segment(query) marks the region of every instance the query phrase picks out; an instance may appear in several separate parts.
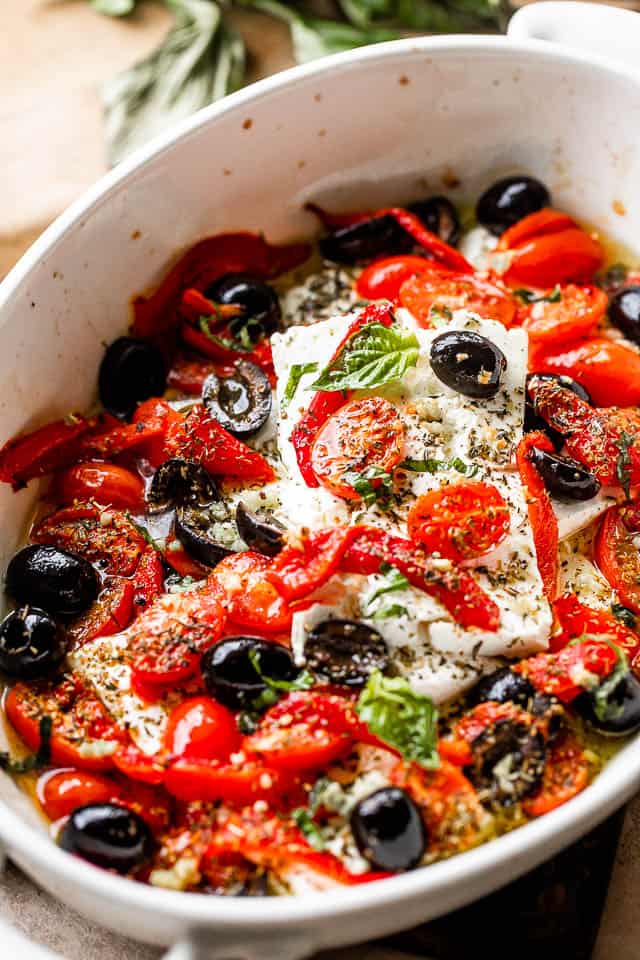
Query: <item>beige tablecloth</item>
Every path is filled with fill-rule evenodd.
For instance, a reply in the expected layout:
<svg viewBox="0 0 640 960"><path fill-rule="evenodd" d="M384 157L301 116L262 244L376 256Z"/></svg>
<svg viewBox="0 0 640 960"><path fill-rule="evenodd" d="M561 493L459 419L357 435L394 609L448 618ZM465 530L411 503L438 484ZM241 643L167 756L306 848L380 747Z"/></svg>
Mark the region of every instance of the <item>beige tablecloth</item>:
<svg viewBox="0 0 640 960"><path fill-rule="evenodd" d="M168 26L168 17L160 7L144 3L139 12L125 23L98 16L84 0L0 0L0 276L4 274L50 221L106 170L98 91L99 83L152 49ZM0 911L31 938L60 952L68 960L155 960L159 951L131 943L90 924L43 893L12 867L0 884ZM640 911L636 907L640 885L640 799L629 808L594 960L637 960L640 956ZM234 14L246 38L251 56L251 79L256 79L292 63L286 27L257 14ZM393 954L371 947L332 954L334 960L380 960ZM5 956L0 945L1 960L21 960Z"/></svg>

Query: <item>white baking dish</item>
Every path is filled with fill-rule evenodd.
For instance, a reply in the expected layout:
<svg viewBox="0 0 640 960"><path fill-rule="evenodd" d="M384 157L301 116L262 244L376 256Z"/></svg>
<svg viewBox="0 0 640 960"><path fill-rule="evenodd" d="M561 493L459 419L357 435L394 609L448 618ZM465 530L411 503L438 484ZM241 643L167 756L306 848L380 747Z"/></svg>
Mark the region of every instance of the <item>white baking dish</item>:
<svg viewBox="0 0 640 960"><path fill-rule="evenodd" d="M640 77L630 65L640 48L640 16L572 3L549 3L522 10L512 22L512 38L450 37L400 41L333 57L262 82L202 112L112 173L60 218L31 249L0 287L0 440L68 410L86 407L92 398L102 345L126 329L129 296L157 281L177 252L204 235L235 228L264 229L271 240L280 241L312 234L316 224L301 208L309 197L336 208L368 207L415 198L459 179L458 195L473 198L481 187L505 172L527 171L547 181L556 203L632 248L640 234ZM175 893L133 884L64 854L49 839L12 781L0 774L0 841L9 855L42 886L95 921L145 941L176 946L170 956L296 960L320 948L368 939L426 920L488 892L544 860L611 813L640 786L640 738L626 746L591 787L567 805L528 826L457 858L379 883L300 898L250 900ZM0 490L0 563L4 566L19 541L36 493L32 487L16 496L5 487ZM583 44L586 54L532 40L528 35ZM599 60L592 51L596 42L621 61Z"/></svg>

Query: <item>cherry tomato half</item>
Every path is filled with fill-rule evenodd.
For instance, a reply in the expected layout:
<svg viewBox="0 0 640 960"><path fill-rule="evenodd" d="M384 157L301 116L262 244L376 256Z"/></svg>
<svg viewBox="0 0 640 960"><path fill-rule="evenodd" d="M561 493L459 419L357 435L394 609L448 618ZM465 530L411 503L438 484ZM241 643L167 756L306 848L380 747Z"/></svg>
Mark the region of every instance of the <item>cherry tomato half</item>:
<svg viewBox="0 0 640 960"><path fill-rule="evenodd" d="M49 771L40 776L37 785L37 796L49 820L55 821L67 816L78 807L89 804L116 801L120 798L121 790L115 782L105 777L78 769L69 768L53 772Z"/></svg>
<svg viewBox="0 0 640 960"><path fill-rule="evenodd" d="M165 746L171 756L203 760L225 760L239 747L241 739L234 716L227 708L208 697L201 696L187 699L174 709L170 715L165 736Z"/></svg>
<svg viewBox="0 0 640 960"><path fill-rule="evenodd" d="M409 279L401 287L399 297L401 305L410 311L422 327L432 327L432 311L450 311L464 309L480 314L483 318L496 320L508 328L513 323L517 309L517 302L509 291L495 283L476 275L461 275L443 276L432 271Z"/></svg>
<svg viewBox="0 0 640 960"><path fill-rule="evenodd" d="M435 261L416 256L394 256L375 261L363 270L356 283L356 291L361 298L372 300L396 300L405 281L415 276L431 273L441 278L452 273L447 267Z"/></svg>
<svg viewBox="0 0 640 960"><path fill-rule="evenodd" d="M604 291L594 286L579 286L567 283L560 291L560 298L557 302L540 300L519 310L519 316L532 342L553 344L562 343L589 335L604 316L608 305L608 297ZM549 290L548 295L553 295Z"/></svg>
<svg viewBox="0 0 640 960"><path fill-rule="evenodd" d="M595 555L597 564L605 577L618 595L621 603L640 614L640 553L635 542L640 530L634 528L635 512L632 507L622 505L611 507L604 516L595 540Z"/></svg>
<svg viewBox="0 0 640 960"><path fill-rule="evenodd" d="M592 338L555 345L544 343L532 345L529 356L529 368L530 372L563 374L571 377L587 390L596 406L617 406L626 407L640 405L640 353L630 347L606 338Z"/></svg>
<svg viewBox="0 0 640 960"><path fill-rule="evenodd" d="M545 765L541 788L534 796L524 799L522 806L527 815L533 817L541 816L562 805L582 791L588 785L589 775L589 768L587 760L577 740L571 734L567 733L551 746Z"/></svg>
<svg viewBox="0 0 640 960"><path fill-rule="evenodd" d="M508 506L499 492L493 485L470 481L451 485L420 496L410 511L407 520L408 533L412 541L421 543L431 554L437 552L443 557L457 561L481 556L497 546L505 537L509 529L510 517Z"/></svg>
<svg viewBox="0 0 640 960"><path fill-rule="evenodd" d="M63 508L46 517L35 525L30 536L36 543L51 544L83 557L90 562L101 563L106 573L126 577L133 573L141 554L146 547L146 542L127 517L121 512L113 508L102 508L91 503L86 503Z"/></svg>
<svg viewBox="0 0 640 960"><path fill-rule="evenodd" d="M89 462L75 465L56 477L54 485L54 492L61 503L70 504L76 500L85 501L90 500L105 505L111 505L118 508L139 509L144 505L144 486L141 478L125 468L112 464L97 462Z"/></svg>
<svg viewBox="0 0 640 960"><path fill-rule="evenodd" d="M273 584L268 579L267 574L270 568L270 562L265 556L249 551L226 556L215 568L208 581L208 586L220 599L232 624L263 633L282 633L290 630L292 613L288 604Z"/></svg>

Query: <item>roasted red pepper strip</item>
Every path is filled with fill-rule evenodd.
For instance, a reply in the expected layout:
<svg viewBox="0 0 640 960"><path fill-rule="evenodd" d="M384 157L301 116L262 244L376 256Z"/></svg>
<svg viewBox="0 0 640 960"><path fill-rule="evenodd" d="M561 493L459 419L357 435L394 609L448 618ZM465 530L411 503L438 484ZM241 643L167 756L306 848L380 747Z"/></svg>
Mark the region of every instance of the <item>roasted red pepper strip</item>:
<svg viewBox="0 0 640 960"><path fill-rule="evenodd" d="M436 570L429 557L408 540L391 535L377 528L360 527L358 536L351 545L342 562L342 569L348 572L370 574L379 572L381 563L388 563L400 570L412 585L424 591L441 602L457 623L466 628L474 627L489 631L497 630L500 620L499 609L492 599L486 594L469 573L453 566L448 571Z"/></svg>
<svg viewBox="0 0 640 960"><path fill-rule="evenodd" d="M591 685L595 685L611 673L617 663L617 653L611 646L595 637L588 637L582 641L567 646L556 653L542 653L522 661L512 668L526 676L537 690L543 693L555 696L563 703L569 703Z"/></svg>
<svg viewBox="0 0 640 960"><path fill-rule="evenodd" d="M231 362L227 363L179 353L174 359L171 369L168 375L168 386L188 395L201 396L204 381L212 373L216 373L219 377L231 376L235 371L235 365Z"/></svg>
<svg viewBox="0 0 640 960"><path fill-rule="evenodd" d="M70 466L77 461L81 438L95 428L96 421L74 415L72 418L54 421L32 432L8 441L0 451L0 482L10 483L16 491L25 486L28 480L45 475L59 469Z"/></svg>
<svg viewBox="0 0 640 960"><path fill-rule="evenodd" d="M314 488L320 486L311 463L311 449L318 432L331 415L344 405L348 398L343 391L318 391L314 395L308 408L292 431L291 438L301 475L308 486ZM335 360L351 337L363 327L375 321L389 327L393 322L393 315L388 304L369 304L351 325L347 333L334 352L331 362Z"/></svg>
<svg viewBox="0 0 640 960"><path fill-rule="evenodd" d="M204 239L187 250L173 267L156 291L150 297L138 296L133 301L134 319L133 332L136 337L160 339L171 330L177 320L177 309L182 291L190 287L203 291L214 281L228 272L250 272L264 278L270 278L291 269L306 260L310 254L309 244L297 244L278 246L272 245L256 234L239 232L218 235Z"/></svg>
<svg viewBox="0 0 640 960"><path fill-rule="evenodd" d="M232 349L212 339L200 330L185 321L180 328L180 336L184 343L217 363L232 364L239 360L247 360L261 367L274 381L274 372L271 346L269 340L264 340L259 343L250 351L241 351ZM229 336L229 332L226 328L218 332L221 338Z"/></svg>
<svg viewBox="0 0 640 960"><path fill-rule="evenodd" d="M97 638L112 635L126 628L132 619L133 611L134 588L131 580L116 576L107 579L99 596L89 610L67 627L66 634L68 649L76 649Z"/></svg>
<svg viewBox="0 0 640 960"><path fill-rule="evenodd" d="M598 636L605 636L618 646L623 649L630 660L634 658L640 649L640 636L606 611L592 609L579 601L575 594L564 594L554 602L553 609L561 631L550 638L549 645L551 651L556 652L564 648L573 639L586 634Z"/></svg>
<svg viewBox="0 0 640 960"><path fill-rule="evenodd" d="M376 216L387 215L392 216L396 221L416 242L430 253L434 258L453 270L463 273L474 273L474 268L460 252L442 240L434 233L426 228L418 216L403 208L393 207L376 212Z"/></svg>
<svg viewBox="0 0 640 960"><path fill-rule="evenodd" d="M135 572L132 579L133 589L133 613L134 617L143 611L163 592L164 574L162 562L159 553L150 545L139 558Z"/></svg>
<svg viewBox="0 0 640 960"><path fill-rule="evenodd" d="M194 288L189 288L182 293L180 304L180 311L187 319L198 320L200 316L215 316L218 321L228 317L231 318L242 314L243 310L241 306L233 304L218 304L204 296L200 291Z"/></svg>
<svg viewBox="0 0 640 960"><path fill-rule="evenodd" d="M85 435L80 441L79 450L79 459L96 458L109 459L127 450L163 436L165 428L163 419L158 417L146 420L140 420L134 423L122 424L99 433Z"/></svg>
<svg viewBox="0 0 640 960"><path fill-rule="evenodd" d="M273 584L286 601L290 602L307 596L327 581L339 569L341 561L349 546L358 535L358 527L337 527L315 532L303 541L302 547L287 546L276 556L266 578Z"/></svg>
<svg viewBox="0 0 640 960"><path fill-rule="evenodd" d="M558 525L551 501L543 480L528 456L533 446L553 454L554 448L549 438L541 430L525 434L519 444L516 453L516 459L526 499L536 552L538 567L548 601L554 600L557 593L558 571Z"/></svg>

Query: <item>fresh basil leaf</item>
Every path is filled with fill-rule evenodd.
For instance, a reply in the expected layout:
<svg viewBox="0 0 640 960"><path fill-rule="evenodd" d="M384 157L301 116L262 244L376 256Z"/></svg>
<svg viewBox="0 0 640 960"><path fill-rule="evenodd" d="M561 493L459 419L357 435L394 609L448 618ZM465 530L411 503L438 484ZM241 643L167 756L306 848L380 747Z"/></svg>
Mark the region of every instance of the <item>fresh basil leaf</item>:
<svg viewBox="0 0 640 960"><path fill-rule="evenodd" d="M530 289L522 288L516 289L514 293L521 301L527 304L532 304L545 302L548 303L555 303L560 302L562 298L561 286L557 284L549 295L539 295Z"/></svg>
<svg viewBox="0 0 640 960"><path fill-rule="evenodd" d="M355 333L346 343L337 357L321 373L310 389L321 391L338 391L356 389L372 389L402 378L406 371L417 364L419 353L419 344L416 335L397 326L387 327L379 323L370 323Z"/></svg>
<svg viewBox="0 0 640 960"><path fill-rule="evenodd" d="M286 409L293 399L298 388L300 381L304 375L317 371L318 365L315 361L302 364L292 364L286 386L283 394L282 409Z"/></svg>
<svg viewBox="0 0 640 960"><path fill-rule="evenodd" d="M347 471L344 475L344 481L354 489L359 495L366 507L377 503L382 509L390 507L390 498L393 488L393 475L376 466L372 466L359 473L352 471ZM371 481L377 480L376 485Z"/></svg>
<svg viewBox="0 0 640 960"><path fill-rule="evenodd" d="M90 0L92 7L99 13L106 16L110 16L119 17L126 16L133 12L137 4L138 0Z"/></svg>
<svg viewBox="0 0 640 960"><path fill-rule="evenodd" d="M409 587L409 581L396 567L390 566L384 571L380 570L385 573L385 578L365 600L365 608L370 607L375 600L388 593L398 590L403 590Z"/></svg>
<svg viewBox="0 0 640 960"><path fill-rule="evenodd" d="M631 461L629 451L633 445L635 437L623 430L620 435L616 443L619 453L616 462L616 477L625 494L627 500L630 500L631 472Z"/></svg>
<svg viewBox="0 0 640 960"><path fill-rule="evenodd" d="M413 691L407 680L400 677L384 677L380 671L373 671L356 704L356 710L360 718L376 736L397 749L406 759L415 761L427 768L436 768L439 764L437 745L437 711L431 699Z"/></svg>
<svg viewBox="0 0 640 960"><path fill-rule="evenodd" d="M23 774L40 768L49 765L51 761L51 738L53 726L53 719L49 716L45 716L40 719L39 726L40 743L36 753L18 760L12 760L8 753L0 753L0 769L13 774Z"/></svg>
<svg viewBox="0 0 640 960"><path fill-rule="evenodd" d="M214 0L164 0L174 15L174 23L159 47L147 57L105 84L102 91L110 163L115 164L131 152L168 127L206 105L240 87L244 81L245 54L243 41L237 33L223 23L220 7Z"/></svg>
<svg viewBox="0 0 640 960"><path fill-rule="evenodd" d="M410 472L434 474L441 470L454 469L458 472L466 476L475 476L479 470L478 464L466 464L461 458L457 457L447 461L443 461L427 458L423 460L413 459L406 459L399 464L399 469L403 469Z"/></svg>
<svg viewBox="0 0 640 960"><path fill-rule="evenodd" d="M210 326L212 317L204 316L200 316L198 323L200 331L212 342L225 349L237 352L250 352L254 345L249 341L249 347L245 346L245 341L239 339L221 336L213 333Z"/></svg>
<svg viewBox="0 0 640 960"><path fill-rule="evenodd" d="M633 611L627 607L619 603L615 602L611 604L612 615L630 629L635 630L636 628L636 617Z"/></svg>
<svg viewBox="0 0 640 960"><path fill-rule="evenodd" d="M291 816L292 818L306 838L310 846L317 851L321 851L325 849L325 841L322 832L318 826L312 819L309 811L305 808L297 808L292 811Z"/></svg>
<svg viewBox="0 0 640 960"><path fill-rule="evenodd" d="M371 615L371 619L376 620L383 620L395 617L408 616L408 611L405 606L397 603L393 603L379 608L376 612Z"/></svg>

